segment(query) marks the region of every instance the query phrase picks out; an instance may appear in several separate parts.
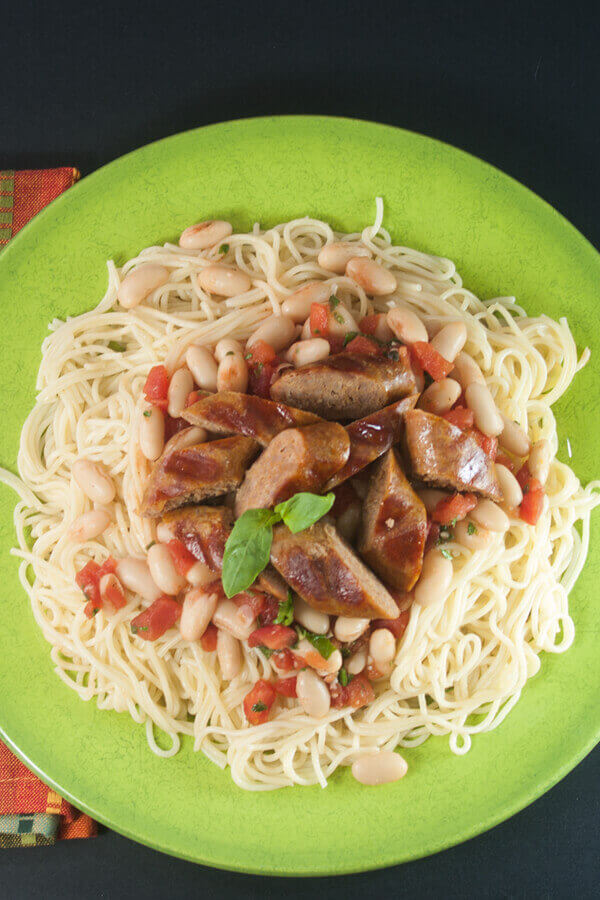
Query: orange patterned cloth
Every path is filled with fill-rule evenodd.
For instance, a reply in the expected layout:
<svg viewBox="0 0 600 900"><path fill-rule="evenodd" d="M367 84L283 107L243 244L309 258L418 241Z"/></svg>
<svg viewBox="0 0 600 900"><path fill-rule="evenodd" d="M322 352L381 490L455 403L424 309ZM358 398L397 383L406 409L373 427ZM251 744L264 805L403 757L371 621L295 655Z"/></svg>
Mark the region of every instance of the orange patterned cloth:
<svg viewBox="0 0 600 900"><path fill-rule="evenodd" d="M51 844L60 839L92 837L97 833L96 823L88 816L81 813L33 774L4 744L0 741L0 848ZM79 179L79 171L74 168L59 168L46 170L32 170L0 171L0 249L39 211Z"/></svg>

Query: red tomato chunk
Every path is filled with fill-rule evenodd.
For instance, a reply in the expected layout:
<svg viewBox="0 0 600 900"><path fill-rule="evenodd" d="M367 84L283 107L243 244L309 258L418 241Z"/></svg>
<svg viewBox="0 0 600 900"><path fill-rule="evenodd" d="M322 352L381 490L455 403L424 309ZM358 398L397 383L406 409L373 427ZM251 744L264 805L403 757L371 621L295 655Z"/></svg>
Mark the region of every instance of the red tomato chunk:
<svg viewBox="0 0 600 900"><path fill-rule="evenodd" d="M335 685L330 689L331 697L331 704L333 708L351 707L357 709L370 703L374 700L374 691L366 675L360 673L352 678L346 686Z"/></svg>
<svg viewBox="0 0 600 900"><path fill-rule="evenodd" d="M274 687L277 693L281 696L294 698L297 696L296 687L296 676L280 679L274 683Z"/></svg>
<svg viewBox="0 0 600 900"><path fill-rule="evenodd" d="M372 621L372 629L374 630L378 628L386 628L398 639L402 637L408 625L410 618L410 608L401 612L397 618L391 620L379 619Z"/></svg>
<svg viewBox="0 0 600 900"><path fill-rule="evenodd" d="M131 621L131 631L144 640L153 641L159 638L169 629L175 625L181 615L181 605L171 597L164 595L156 600L146 609Z"/></svg>
<svg viewBox="0 0 600 900"><path fill-rule="evenodd" d="M434 521L442 525L449 525L454 521L458 521L464 519L468 513L477 505L477 499L475 495L470 493L462 494L456 493L450 497L440 500L433 511L432 517Z"/></svg>
<svg viewBox="0 0 600 900"><path fill-rule="evenodd" d="M200 639L200 641L202 648L205 652L213 652L216 650L217 646L218 628L211 622Z"/></svg>
<svg viewBox="0 0 600 900"><path fill-rule="evenodd" d="M380 355L382 351L379 345L369 338L361 335L358 335L348 342L345 349L349 352L359 355Z"/></svg>
<svg viewBox="0 0 600 900"><path fill-rule="evenodd" d="M272 663L279 669L282 671L291 671L297 669L303 668L305 664L304 660L297 656L288 648L286 648L274 652L271 658Z"/></svg>
<svg viewBox="0 0 600 900"><path fill-rule="evenodd" d="M175 538L167 542L167 547L171 556L176 571L184 578L189 570L197 561L193 555L180 540Z"/></svg>
<svg viewBox="0 0 600 900"><path fill-rule="evenodd" d="M166 368L162 365L157 365L152 368L149 373L143 390L147 401L151 404L165 411L168 405L168 399L169 377Z"/></svg>
<svg viewBox="0 0 600 900"><path fill-rule="evenodd" d="M429 373L435 381L439 381L446 377L454 367L454 363L447 360L428 342L417 341L410 346L411 358L415 357L423 370Z"/></svg>
<svg viewBox="0 0 600 900"><path fill-rule="evenodd" d="M316 303L311 303L310 324L311 334L314 336L326 337L329 330L328 324L329 320L329 309L327 305Z"/></svg>
<svg viewBox="0 0 600 900"><path fill-rule="evenodd" d="M292 646L298 639L295 629L286 626L274 624L259 628L252 632L249 637L248 641L249 647L255 647L261 645L273 650L280 650L284 648Z"/></svg>
<svg viewBox="0 0 600 900"><path fill-rule="evenodd" d="M246 351L246 357L249 365L261 364L266 365L272 363L276 358L276 353L273 347L263 340L258 340Z"/></svg>
<svg viewBox="0 0 600 900"><path fill-rule="evenodd" d="M472 411L463 406L457 406L442 415L450 424L454 425L462 430L472 428L474 424L474 415Z"/></svg>
<svg viewBox="0 0 600 900"><path fill-rule="evenodd" d="M371 314L364 317L359 323L360 331L364 334L369 335L373 335L376 333L380 320L386 317L381 314Z"/></svg>
<svg viewBox="0 0 600 900"><path fill-rule="evenodd" d="M244 699L243 704L246 717L248 721L251 725L258 725L268 721L270 710L277 696L275 688L267 681L259 679Z"/></svg>
<svg viewBox="0 0 600 900"><path fill-rule="evenodd" d="M531 525L535 525L539 519L543 509L544 491L542 485L538 479L531 477L527 482L523 490L523 500L520 507L520 518L527 523Z"/></svg>
<svg viewBox="0 0 600 900"><path fill-rule="evenodd" d="M102 601L99 584L103 575L115 573L117 563L112 557L108 557L102 565L98 565L95 561L91 560L78 572L75 579L77 584L83 592L89 601L84 610L86 617L91 618L103 606Z"/></svg>

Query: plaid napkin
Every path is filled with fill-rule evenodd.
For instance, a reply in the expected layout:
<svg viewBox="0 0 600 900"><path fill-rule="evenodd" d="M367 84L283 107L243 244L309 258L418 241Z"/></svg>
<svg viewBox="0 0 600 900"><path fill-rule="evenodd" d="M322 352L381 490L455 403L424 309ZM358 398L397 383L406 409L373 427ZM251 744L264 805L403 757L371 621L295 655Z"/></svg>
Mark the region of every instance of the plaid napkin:
<svg viewBox="0 0 600 900"><path fill-rule="evenodd" d="M0 848L54 844L56 840L94 836L97 831L96 823L69 804L28 770L1 741L0 743ZM80 178L76 168L59 168L47 170L0 171L0 249L39 211Z"/></svg>

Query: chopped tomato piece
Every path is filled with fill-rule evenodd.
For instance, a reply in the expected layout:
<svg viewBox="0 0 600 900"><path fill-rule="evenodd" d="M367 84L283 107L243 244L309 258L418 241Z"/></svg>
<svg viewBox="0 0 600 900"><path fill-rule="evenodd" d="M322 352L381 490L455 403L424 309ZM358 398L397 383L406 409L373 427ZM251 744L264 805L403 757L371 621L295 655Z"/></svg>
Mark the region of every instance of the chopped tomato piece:
<svg viewBox="0 0 600 900"><path fill-rule="evenodd" d="M282 696L295 698L297 696L296 687L296 676L280 679L274 683L274 687L277 693Z"/></svg>
<svg viewBox="0 0 600 900"><path fill-rule="evenodd" d="M416 357L422 369L429 373L435 381L439 381L446 377L454 367L454 363L447 360L428 342L418 341L410 345L411 357Z"/></svg>
<svg viewBox="0 0 600 900"><path fill-rule="evenodd" d="M154 641L160 637L177 622L181 615L181 605L171 597L163 594L146 609L131 621L131 631L143 640Z"/></svg>
<svg viewBox="0 0 600 900"><path fill-rule="evenodd" d="M498 439L495 437L491 437L484 434L476 427L469 430L469 434L475 439L483 451L493 460L495 460L498 447Z"/></svg>
<svg viewBox="0 0 600 900"><path fill-rule="evenodd" d="M521 519L531 525L535 525L540 517L543 508L544 492L542 485L538 479L531 477L528 481L523 489L523 499L520 508L520 515Z"/></svg>
<svg viewBox="0 0 600 900"><path fill-rule="evenodd" d="M348 342L345 348L346 351L359 355L381 355L381 350L380 346L368 337L362 335L358 335Z"/></svg>
<svg viewBox="0 0 600 900"><path fill-rule="evenodd" d="M100 566L98 573L98 581L104 574L115 574L117 567L117 561L113 557L109 556Z"/></svg>
<svg viewBox="0 0 600 900"><path fill-rule="evenodd" d="M270 710L277 696L275 688L267 680L259 679L244 699L243 704L246 717L251 726L261 724L267 721L269 717Z"/></svg>
<svg viewBox="0 0 600 900"><path fill-rule="evenodd" d="M376 333L382 314L371 314L362 318L359 323L360 331L364 334L369 335L373 335Z"/></svg>
<svg viewBox="0 0 600 900"><path fill-rule="evenodd" d="M279 612L279 601L274 597L270 595L264 595L265 597L263 608L258 617L259 624L262 626L269 625L273 623Z"/></svg>
<svg viewBox="0 0 600 900"><path fill-rule="evenodd" d="M271 660L277 668L283 671L289 671L301 668L304 666L304 661L299 658L287 648L273 652Z"/></svg>
<svg viewBox="0 0 600 900"><path fill-rule="evenodd" d="M197 390L192 390L188 395L185 402L185 406L186 408L194 404L199 401L201 397L201 393Z"/></svg>
<svg viewBox="0 0 600 900"><path fill-rule="evenodd" d="M94 605L94 601L90 600L84 607L84 615L89 619L93 618L100 609L102 607Z"/></svg>
<svg viewBox="0 0 600 900"><path fill-rule="evenodd" d="M428 530L425 547L425 551L429 550L432 547L436 544L439 538L440 531L440 527L438 523L434 522L430 519L428 519Z"/></svg>
<svg viewBox="0 0 600 900"><path fill-rule="evenodd" d="M246 350L246 358L250 366L261 362L263 365L272 363L276 358L276 352L272 346L263 340L257 340L251 347Z"/></svg>
<svg viewBox="0 0 600 900"><path fill-rule="evenodd" d="M516 475L517 480L522 490L524 490L528 482L532 477L526 462L519 470Z"/></svg>
<svg viewBox="0 0 600 900"><path fill-rule="evenodd" d="M342 708L348 706L357 709L368 704L374 700L374 691L367 677L364 673L360 673L352 678L345 687L338 684L332 685L330 689L331 699L331 704L333 708Z"/></svg>
<svg viewBox="0 0 600 900"><path fill-rule="evenodd" d="M387 628L398 639L403 635L408 625L410 618L411 609L407 609L402 611L397 618L392 620L380 619L375 620L371 623L373 629L382 628Z"/></svg>
<svg viewBox="0 0 600 900"><path fill-rule="evenodd" d="M265 605L266 599L266 595L260 592L250 591L245 591L236 595L232 598L234 603L240 608L248 608L252 613L255 618L261 613Z"/></svg>
<svg viewBox="0 0 600 900"><path fill-rule="evenodd" d="M102 606L99 587L100 567L95 561L90 560L77 574L75 579L77 584L94 607L98 609Z"/></svg>
<svg viewBox="0 0 600 900"><path fill-rule="evenodd" d="M179 575L185 577L190 568L197 562L196 558L179 539L175 538L167 542L167 547L171 556L175 568Z"/></svg>
<svg viewBox="0 0 600 900"><path fill-rule="evenodd" d="M250 647L255 647L261 645L273 650L280 650L297 642L298 638L296 632L293 628L281 625L274 624L258 628L249 635L248 643Z"/></svg>
<svg viewBox="0 0 600 900"><path fill-rule="evenodd" d="M318 303L312 303L310 315L310 329L313 336L327 337L329 330L329 306Z"/></svg>
<svg viewBox="0 0 600 900"><path fill-rule="evenodd" d="M104 606L106 600L116 610L123 608L126 604L125 592L120 582L116 576L113 576L103 588L101 588L101 598Z"/></svg>
<svg viewBox="0 0 600 900"><path fill-rule="evenodd" d="M504 466L514 473L516 468L515 463L512 459L505 454L501 452L496 454L495 462Z"/></svg>
<svg viewBox="0 0 600 900"><path fill-rule="evenodd" d="M200 639L200 641L202 648L205 652L212 652L216 650L217 645L218 629L213 623L210 623Z"/></svg>
<svg viewBox="0 0 600 900"><path fill-rule="evenodd" d="M335 499L334 503L331 509L331 515L336 518L342 515L358 498L355 488L349 481L344 481L339 486L334 489Z"/></svg>
<svg viewBox="0 0 600 900"><path fill-rule="evenodd" d="M168 404L167 400L168 396L169 378L166 368L162 365L157 365L152 368L149 373L143 390L146 398L149 403L165 411Z"/></svg>
<svg viewBox="0 0 600 900"><path fill-rule="evenodd" d="M454 520L458 521L464 519L469 511L473 509L477 503L476 495L469 493L464 494L456 493L450 497L446 498L439 501L434 510L432 516L433 520L441 525L450 525Z"/></svg>
<svg viewBox="0 0 600 900"><path fill-rule="evenodd" d="M472 428L474 424L474 416L473 411L462 406L455 406L455 407L442 415L450 424L454 425L462 430Z"/></svg>
<svg viewBox="0 0 600 900"><path fill-rule="evenodd" d="M282 362L276 355L270 361L264 362L260 359L252 358L248 360L249 368L249 380L248 393L268 399L270 398L270 389L280 370ZM254 353L255 348L259 343L271 349L269 345L261 341L254 345L249 353Z"/></svg>

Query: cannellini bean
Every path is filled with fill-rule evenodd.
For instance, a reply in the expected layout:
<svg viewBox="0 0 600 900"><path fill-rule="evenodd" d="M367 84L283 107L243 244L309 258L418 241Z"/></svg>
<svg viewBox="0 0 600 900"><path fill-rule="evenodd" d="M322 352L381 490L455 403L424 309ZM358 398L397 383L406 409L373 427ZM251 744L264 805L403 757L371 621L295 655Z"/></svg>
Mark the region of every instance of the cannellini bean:
<svg viewBox="0 0 600 900"><path fill-rule="evenodd" d="M77 542L83 542L91 540L103 533L109 525L111 521L111 516L107 511L100 509L93 509L81 515L73 521L68 530L67 534L70 539Z"/></svg>
<svg viewBox="0 0 600 900"><path fill-rule="evenodd" d="M469 519L465 519L456 523L453 529L454 540L458 543L473 551L486 548L490 543L492 539L492 533L485 528L476 524Z"/></svg>
<svg viewBox="0 0 600 900"><path fill-rule="evenodd" d="M152 578L149 568L145 560L133 558L123 558L118 561L116 573L119 579L125 588L139 595L147 601L152 602L160 597L163 592L155 583Z"/></svg>
<svg viewBox="0 0 600 900"><path fill-rule="evenodd" d="M522 490L516 478L513 474L506 466L496 463L495 470L502 493L504 502L509 508L514 509L521 504L523 497Z"/></svg>
<svg viewBox="0 0 600 900"><path fill-rule="evenodd" d="M212 618L214 623L219 629L227 631L233 636L240 640L247 640L252 632L254 624L254 617L248 612L248 608L239 607L231 600L223 600L218 606Z"/></svg>
<svg viewBox="0 0 600 900"><path fill-rule="evenodd" d="M310 322L310 317L308 317L305 322L302 328L300 335L300 340L304 341L312 339L312 332Z"/></svg>
<svg viewBox="0 0 600 900"><path fill-rule="evenodd" d="M120 581L114 574L108 573L101 577L99 583L99 587L101 598L111 604L115 594L123 600L125 599L124 591Z"/></svg>
<svg viewBox="0 0 600 900"><path fill-rule="evenodd" d="M527 463L528 468L532 476L538 479L543 487L547 480L552 456L550 442L546 439L542 439L533 444Z"/></svg>
<svg viewBox="0 0 600 900"><path fill-rule="evenodd" d="M225 356L234 353L238 353L243 356L243 347L240 341L229 338L223 338L216 345L214 353L215 358L218 364L223 360Z"/></svg>
<svg viewBox="0 0 600 900"><path fill-rule="evenodd" d="M194 388L194 379L190 370L186 367L182 367L174 372L170 380L168 391L168 414L173 418L179 418L186 404L187 397Z"/></svg>
<svg viewBox="0 0 600 900"><path fill-rule="evenodd" d="M336 649L324 663L326 664L317 668L317 673L323 677L336 674L340 670L343 665L343 658L341 652Z"/></svg>
<svg viewBox="0 0 600 900"><path fill-rule="evenodd" d="M389 783L399 780L407 774L408 766L403 757L393 751L381 750L374 753L365 753L358 757L352 765L351 770L355 779L364 785L373 786Z"/></svg>
<svg viewBox="0 0 600 900"><path fill-rule="evenodd" d="M170 526L166 522L162 521L157 524L156 530L156 536L158 541L162 543L167 543L175 537L175 536Z"/></svg>
<svg viewBox="0 0 600 900"><path fill-rule="evenodd" d="M331 288L329 284L321 281L315 281L307 284L290 294L283 302L281 306L281 310L284 316L290 317L295 324L302 324L309 317L312 303L326 303L331 295Z"/></svg>
<svg viewBox="0 0 600 900"><path fill-rule="evenodd" d="M367 664L368 653L366 646L358 650L348 658L346 665L346 669L349 674L354 675L358 674L363 671Z"/></svg>
<svg viewBox="0 0 600 900"><path fill-rule="evenodd" d="M208 592L202 588L195 587L188 591L185 595L179 627L182 638L189 641L195 641L202 637L208 626L217 607L218 597L216 592Z"/></svg>
<svg viewBox="0 0 600 900"><path fill-rule="evenodd" d="M225 297L232 297L250 290L252 286L251 279L246 273L234 266L229 266L221 264L212 264L202 269L197 276L197 281L200 288L210 293Z"/></svg>
<svg viewBox="0 0 600 900"><path fill-rule="evenodd" d="M498 439L500 444L503 448L516 456L523 457L529 455L531 448L531 443L525 431L516 423L501 413L503 427Z"/></svg>
<svg viewBox="0 0 600 900"><path fill-rule="evenodd" d="M170 452L175 449L180 450L196 444L205 442L207 439L207 433L205 429L198 426L192 426L181 430L171 437L164 447L164 452Z"/></svg>
<svg viewBox="0 0 600 900"><path fill-rule="evenodd" d="M217 637L217 655L223 678L226 680L232 680L239 672L242 665L242 649L239 640L234 637L226 630L219 629Z"/></svg>
<svg viewBox="0 0 600 900"><path fill-rule="evenodd" d="M440 501L449 498L451 494L442 490L434 489L422 489L416 492L424 505L428 513L433 513L433 512Z"/></svg>
<svg viewBox="0 0 600 900"><path fill-rule="evenodd" d="M415 602L423 606L431 606L445 601L451 584L453 573L453 566L451 561L442 555L440 551L434 548L425 554L421 575L415 588L414 595Z"/></svg>
<svg viewBox="0 0 600 900"><path fill-rule="evenodd" d="M337 274L343 274L350 259L358 257L370 257L370 251L358 242L333 242L325 245L320 251L317 259L319 266Z"/></svg>
<svg viewBox="0 0 600 900"><path fill-rule="evenodd" d="M326 716L330 708L330 694L327 686L317 674L310 669L304 669L298 673L296 684L297 697L304 711L308 715L317 718L322 718Z"/></svg>
<svg viewBox="0 0 600 900"><path fill-rule="evenodd" d="M493 532L505 532L509 527L509 520L506 514L497 504L490 500L486 499L480 499L475 508L470 511L469 516L474 523Z"/></svg>
<svg viewBox="0 0 600 900"><path fill-rule="evenodd" d="M334 627L334 634L337 639L343 643L350 643L356 640L366 631L370 624L370 620L366 618L359 618L344 616L339 616L336 621Z"/></svg>
<svg viewBox="0 0 600 900"><path fill-rule="evenodd" d="M182 233L179 240L179 244L183 249L199 250L206 249L219 243L232 234L232 225L228 222L221 220L208 220L191 226L185 229Z"/></svg>
<svg viewBox="0 0 600 900"><path fill-rule="evenodd" d="M323 635L327 634L329 630L330 622L328 615L312 608L301 597L296 597L294 601L294 619L302 625L308 630L316 634Z"/></svg>
<svg viewBox="0 0 600 900"><path fill-rule="evenodd" d="M176 571L171 554L166 544L156 543L149 548L147 555L148 564L151 576L156 585L165 593L171 595L177 595L186 585L186 580Z"/></svg>
<svg viewBox="0 0 600 900"><path fill-rule="evenodd" d="M200 561L198 561L189 568L186 574L187 581L194 586L203 587L215 580L215 574L207 565Z"/></svg>
<svg viewBox="0 0 600 900"><path fill-rule="evenodd" d="M396 650L396 642L393 634L386 628L377 628L371 633L369 641L369 653L376 667L384 670L393 661Z"/></svg>
<svg viewBox="0 0 600 900"><path fill-rule="evenodd" d="M287 360L292 363L296 368L328 358L330 354L330 345L324 338L313 338L293 343L285 355Z"/></svg>
<svg viewBox="0 0 600 900"><path fill-rule="evenodd" d="M242 355L233 352L225 356L219 364L217 374L217 391L228 391L245 392L247 388L249 375L246 361Z"/></svg>
<svg viewBox="0 0 600 900"><path fill-rule="evenodd" d="M145 458L151 461L158 459L163 452L164 446L165 423L162 411L158 408L153 406L147 405L143 411L139 421L139 443L140 449Z"/></svg>
<svg viewBox="0 0 600 900"><path fill-rule="evenodd" d="M467 405L473 412L477 428L485 434L492 437L500 434L504 427L502 418L497 408L494 400L489 390L486 385L474 382L467 387L465 394L465 398Z"/></svg>
<svg viewBox="0 0 600 900"><path fill-rule="evenodd" d="M439 415L449 411L460 396L461 392L460 384L452 379L445 378L437 382L434 382L424 391L419 400L418 406L425 411Z"/></svg>
<svg viewBox="0 0 600 900"><path fill-rule="evenodd" d="M449 376L460 384L463 391L472 383L485 384L485 379L479 365L465 352L461 351L456 357L454 361L454 368Z"/></svg>
<svg viewBox="0 0 600 900"><path fill-rule="evenodd" d="M117 297L121 306L127 309L134 308L147 298L151 293L169 280L169 270L163 266L149 263L138 266L129 272L122 281L117 292Z"/></svg>
<svg viewBox="0 0 600 900"><path fill-rule="evenodd" d="M359 332L359 327L354 317L344 305L340 303L334 308L329 310L328 323L328 331L331 336L343 338L349 332Z"/></svg>
<svg viewBox="0 0 600 900"><path fill-rule="evenodd" d="M362 514L361 504L352 502L336 520L336 529L341 536L350 543L352 543L358 532L360 525Z"/></svg>
<svg viewBox="0 0 600 900"><path fill-rule="evenodd" d="M185 358L188 367L192 374L194 380L200 389L213 392L217 390L217 363L213 355L207 347L193 345L188 348Z"/></svg>
<svg viewBox="0 0 600 900"><path fill-rule="evenodd" d="M465 344L467 336L466 326L461 322L453 322L443 327L430 342L436 351L450 362L454 361Z"/></svg>
<svg viewBox="0 0 600 900"><path fill-rule="evenodd" d="M346 266L346 275L351 278L372 296L384 296L393 293L397 287L397 280L392 272L375 261L361 257L354 257L349 260Z"/></svg>
<svg viewBox="0 0 600 900"><path fill-rule="evenodd" d="M428 342L428 335L425 326L415 313L407 309L400 307L390 309L387 315L387 323L396 338L405 344L411 344L417 342Z"/></svg>
<svg viewBox="0 0 600 900"><path fill-rule="evenodd" d="M73 463L72 470L72 475L81 489L93 503L108 504L114 499L116 491L113 480L108 474L102 464L85 458L80 458Z"/></svg>
<svg viewBox="0 0 600 900"><path fill-rule="evenodd" d="M253 334L247 340L246 348L249 349L259 340L263 341L270 345L277 352L283 350L293 341L296 335L296 329L294 321L290 317L283 315L276 316L272 315L262 322Z"/></svg>

